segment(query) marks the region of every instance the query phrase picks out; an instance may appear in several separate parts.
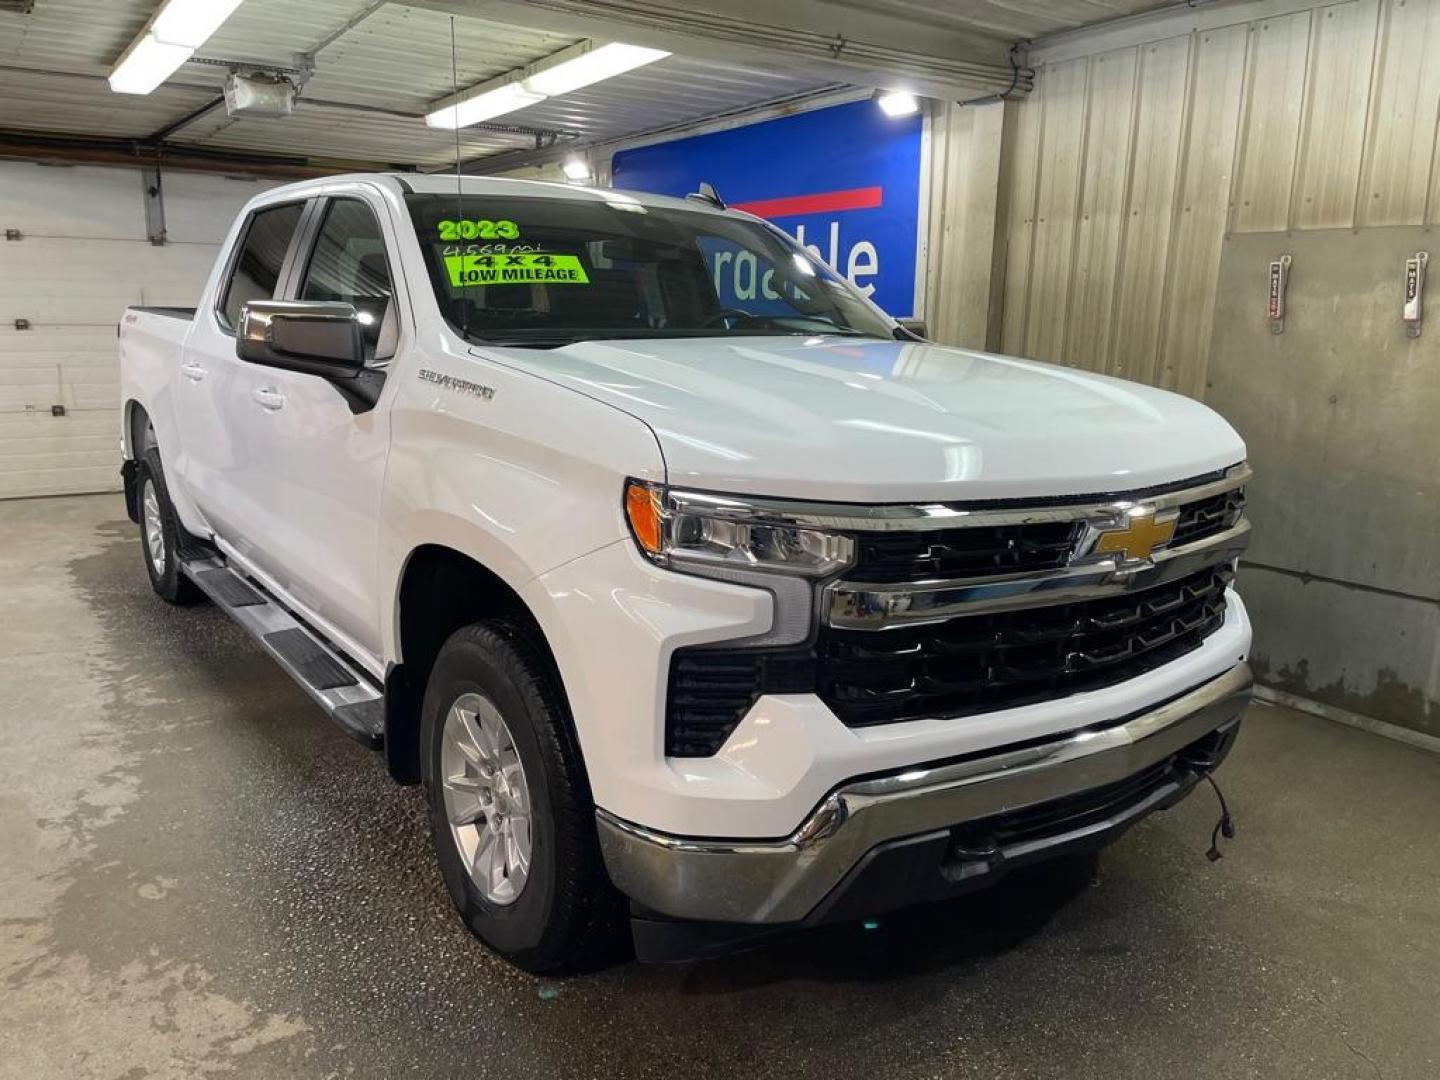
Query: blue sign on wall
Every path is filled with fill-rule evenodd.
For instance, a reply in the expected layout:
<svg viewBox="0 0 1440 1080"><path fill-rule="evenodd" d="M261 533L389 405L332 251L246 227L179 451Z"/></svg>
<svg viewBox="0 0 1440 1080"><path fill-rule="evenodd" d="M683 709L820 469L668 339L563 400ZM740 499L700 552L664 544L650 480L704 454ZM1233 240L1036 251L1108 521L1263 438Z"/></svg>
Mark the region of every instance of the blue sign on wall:
<svg viewBox="0 0 1440 1080"><path fill-rule="evenodd" d="M614 187L680 196L696 190L702 181L710 181L729 205L772 220L862 290L892 316L913 315L919 219L921 116L889 118L870 99L766 121L743 127L616 153L612 165Z"/></svg>

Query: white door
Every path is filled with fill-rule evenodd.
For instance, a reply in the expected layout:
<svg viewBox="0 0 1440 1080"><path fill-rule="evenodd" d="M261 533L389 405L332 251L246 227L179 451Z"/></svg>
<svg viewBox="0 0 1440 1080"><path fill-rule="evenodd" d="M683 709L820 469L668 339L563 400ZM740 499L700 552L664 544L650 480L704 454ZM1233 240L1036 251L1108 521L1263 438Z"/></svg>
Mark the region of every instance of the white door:
<svg viewBox="0 0 1440 1080"><path fill-rule="evenodd" d="M242 550L263 543L268 509L252 504L253 493L236 482L251 468L242 428L252 409L246 377L250 368L236 357L235 333L242 307L249 301L278 296L306 203L301 201L261 207L250 214L220 286L216 309L199 312L179 362L171 375L178 446L163 449L168 467L174 469L187 497L217 534Z"/></svg>
<svg viewBox="0 0 1440 1080"><path fill-rule="evenodd" d="M257 538L253 561L304 605L373 656L381 652L376 588L380 499L389 440L388 411L352 407L333 385L319 377L241 362L232 406L245 461L232 480ZM367 322L367 347L388 359L397 316L385 236L379 223L385 210L354 196L329 200L298 257L293 298L353 303Z"/></svg>

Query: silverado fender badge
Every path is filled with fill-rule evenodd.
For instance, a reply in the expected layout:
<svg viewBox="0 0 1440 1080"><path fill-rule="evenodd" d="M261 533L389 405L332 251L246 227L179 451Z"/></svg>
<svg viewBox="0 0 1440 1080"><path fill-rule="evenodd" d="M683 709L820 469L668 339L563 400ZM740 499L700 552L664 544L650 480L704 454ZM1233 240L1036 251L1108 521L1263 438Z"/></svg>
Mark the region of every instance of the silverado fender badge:
<svg viewBox="0 0 1440 1080"><path fill-rule="evenodd" d="M418 372L420 380L457 392L475 396L487 401L493 399L495 392L494 388L427 369L422 369Z"/></svg>

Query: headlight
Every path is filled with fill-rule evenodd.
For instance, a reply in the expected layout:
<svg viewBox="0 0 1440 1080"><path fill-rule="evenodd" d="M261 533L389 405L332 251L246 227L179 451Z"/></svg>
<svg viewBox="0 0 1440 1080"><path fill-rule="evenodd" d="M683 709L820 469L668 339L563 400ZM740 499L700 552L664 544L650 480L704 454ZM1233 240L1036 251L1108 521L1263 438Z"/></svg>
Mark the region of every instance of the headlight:
<svg viewBox="0 0 1440 1080"><path fill-rule="evenodd" d="M632 533L641 550L657 564L678 569L726 568L822 577L838 572L853 562L854 544L850 537L787 523L765 500L750 501L726 496L670 491L658 485L629 481L625 493L625 509Z"/></svg>

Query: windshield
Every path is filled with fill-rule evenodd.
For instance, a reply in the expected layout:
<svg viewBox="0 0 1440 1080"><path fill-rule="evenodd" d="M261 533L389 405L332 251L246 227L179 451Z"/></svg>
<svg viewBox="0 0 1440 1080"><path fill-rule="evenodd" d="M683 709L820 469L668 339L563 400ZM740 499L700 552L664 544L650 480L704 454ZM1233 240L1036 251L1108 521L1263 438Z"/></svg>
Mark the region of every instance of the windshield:
<svg viewBox="0 0 1440 1080"><path fill-rule="evenodd" d="M608 201L468 195L410 195L408 203L442 313L457 330L479 342L548 347L586 339L831 334L891 338L891 325L850 286L774 227L740 218L698 211L646 206L618 193Z"/></svg>

